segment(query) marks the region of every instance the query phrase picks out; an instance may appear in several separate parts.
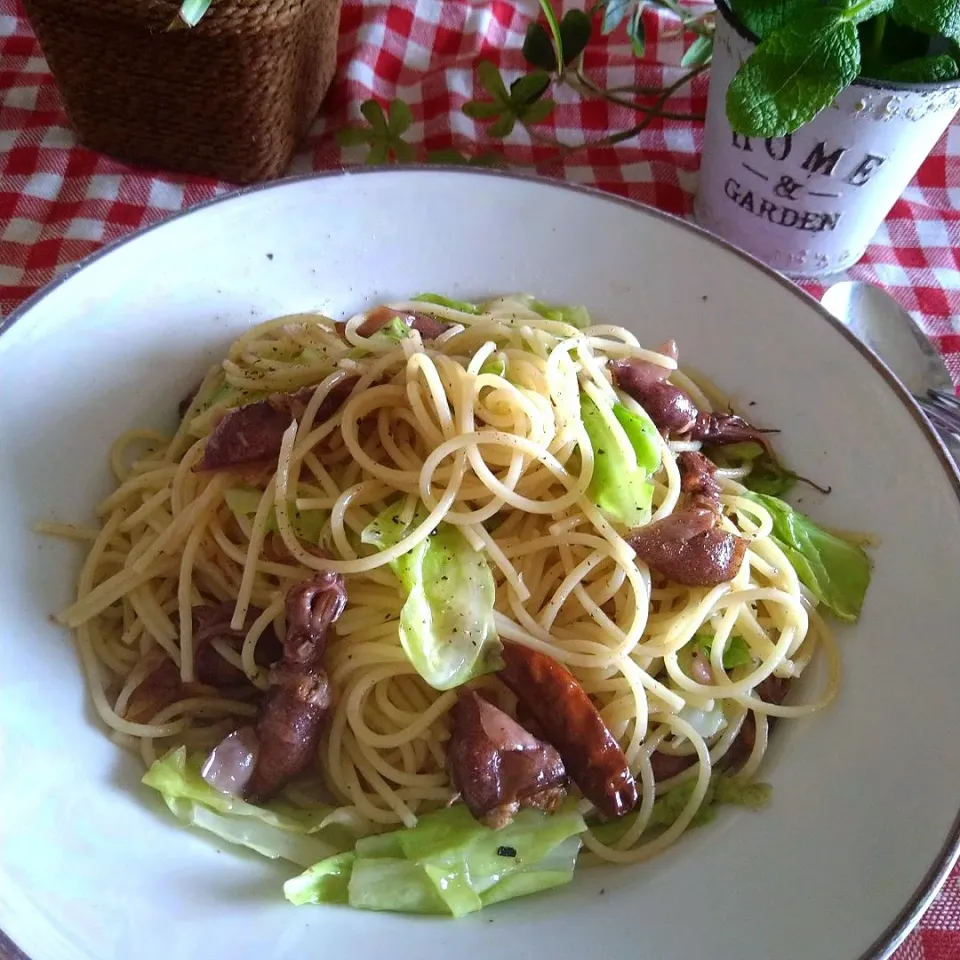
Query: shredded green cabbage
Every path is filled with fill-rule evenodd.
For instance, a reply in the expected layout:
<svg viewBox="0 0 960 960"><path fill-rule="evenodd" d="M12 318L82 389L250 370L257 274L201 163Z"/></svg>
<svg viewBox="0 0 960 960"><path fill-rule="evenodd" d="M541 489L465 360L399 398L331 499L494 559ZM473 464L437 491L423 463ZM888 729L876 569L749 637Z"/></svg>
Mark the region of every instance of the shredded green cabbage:
<svg viewBox="0 0 960 960"><path fill-rule="evenodd" d="M441 522L431 535L390 565L408 594L401 612L400 640L408 657L421 676L435 689L444 690L459 686L476 676L496 670L500 665L501 645L494 624L495 583L485 557L473 549L456 527ZM426 515L421 507L410 525L401 518L400 504L385 508L361 533L361 541L383 550L401 541L408 529L422 522Z"/></svg>
<svg viewBox="0 0 960 960"><path fill-rule="evenodd" d="M748 497L766 508L773 518L773 538L783 550L802 583L839 619L850 622L858 619L871 578L871 561L862 547L827 532L807 517L776 497L757 493L747 493Z"/></svg>
<svg viewBox="0 0 960 960"><path fill-rule="evenodd" d="M612 519L630 528L646 524L650 520L653 489L650 476L660 465L661 447L656 429L649 418L637 414L618 403L612 407L616 423L622 427L634 456L628 461L621 452L622 447L613 433L614 426L602 414L592 398L582 392L581 397L581 418L591 443L594 455L594 470L588 493L594 503Z"/></svg>
<svg viewBox="0 0 960 960"><path fill-rule="evenodd" d="M582 818L572 807L550 815L531 809L521 810L510 825L495 831L478 823L462 804L422 816L415 827L358 841L354 851L329 857L283 885L286 898L295 904L338 903L371 910L463 916L481 909L485 905L542 891L571 881L580 846L579 834L587 827Z"/></svg>
<svg viewBox="0 0 960 960"><path fill-rule="evenodd" d="M476 304L460 300L452 299L442 295L433 293L422 293L412 299L419 302L429 303L455 310L472 315L480 315L485 311Z"/></svg>
<svg viewBox="0 0 960 960"><path fill-rule="evenodd" d="M290 506L287 510L291 525L300 540L318 545L328 518L328 512L321 510L300 510ZM263 494L261 490L245 485L241 485L227 490L224 494L224 498L232 513L237 517L252 520L256 513ZM266 532L278 532L278 526L275 507L271 507L265 525Z"/></svg>
<svg viewBox="0 0 960 960"><path fill-rule="evenodd" d="M181 746L155 761L143 776L142 782L160 793L169 809L182 823L205 830L230 843L246 847L272 859L283 858L304 867L353 845L359 835L371 829L372 825L361 817L346 817L331 806L306 810L277 799L262 807L220 792L205 782L200 774L202 756L187 757L186 747Z"/></svg>

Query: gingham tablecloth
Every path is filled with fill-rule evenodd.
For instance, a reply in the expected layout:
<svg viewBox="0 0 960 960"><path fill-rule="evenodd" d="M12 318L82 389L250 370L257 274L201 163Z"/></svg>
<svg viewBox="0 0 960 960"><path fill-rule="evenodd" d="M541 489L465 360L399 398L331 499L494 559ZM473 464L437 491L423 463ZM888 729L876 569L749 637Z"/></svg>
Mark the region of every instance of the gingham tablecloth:
<svg viewBox="0 0 960 960"><path fill-rule="evenodd" d="M450 148L472 155L492 148L513 164L600 188L689 217L697 178L702 126L691 121L658 121L627 142L569 150L633 126L638 118L632 110L559 90L555 114L538 127L536 141L519 124L505 144L488 138L485 125L463 115L462 104L482 94L476 83L475 67L486 58L510 76L525 69L521 47L526 26L538 15L535 0L344 0L338 75L323 112L292 165L290 173L336 168L363 160L362 148L340 149L332 132L359 119L359 104L373 96L385 105L397 97L409 104L414 121L404 136L419 154ZM0 0L0 313L5 315L62 269L110 240L234 187L213 180L135 169L78 146L68 126L50 72L17 0ZM946 358L956 383L960 378L960 258L960 125L953 125L890 214L864 258L848 275L882 284L922 323ZM603 86L651 84L679 77L683 42L673 22L647 13L647 57L639 67L623 31L591 41L585 62L588 74ZM895 954L896 960L958 960L960 956L960 872L956 870L920 924ZM708 79L703 74L670 102L674 112L703 113ZM818 296L823 287L809 282L806 289Z"/></svg>

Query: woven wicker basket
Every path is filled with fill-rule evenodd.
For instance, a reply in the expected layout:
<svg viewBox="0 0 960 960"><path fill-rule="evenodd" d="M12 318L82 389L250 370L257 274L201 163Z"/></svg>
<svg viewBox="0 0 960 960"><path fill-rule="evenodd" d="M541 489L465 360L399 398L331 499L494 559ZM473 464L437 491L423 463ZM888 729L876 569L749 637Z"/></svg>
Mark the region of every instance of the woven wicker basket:
<svg viewBox="0 0 960 960"><path fill-rule="evenodd" d="M216 0L199 25L191 29L170 29L182 0L24 0L25 8L59 88L70 121L83 145L134 163L212 176L238 183L266 180L283 172L317 112L335 70L340 0Z"/></svg>

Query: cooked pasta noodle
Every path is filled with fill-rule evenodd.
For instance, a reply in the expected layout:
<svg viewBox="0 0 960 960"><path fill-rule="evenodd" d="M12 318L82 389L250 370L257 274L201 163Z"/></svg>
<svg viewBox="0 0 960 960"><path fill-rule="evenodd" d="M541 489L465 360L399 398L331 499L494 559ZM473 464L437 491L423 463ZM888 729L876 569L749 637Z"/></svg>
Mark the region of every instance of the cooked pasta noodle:
<svg viewBox="0 0 960 960"><path fill-rule="evenodd" d="M91 543L74 602L58 618L74 630L97 713L111 730L138 743L147 765L173 744L207 751L241 718L253 716L268 681L257 647L271 631L283 637L285 591L320 570L343 574L348 600L324 655L335 701L312 772L336 802L377 826L408 825L451 799L444 754L455 691L434 689L419 675L397 636L405 596L390 565L446 524L456 528L489 565L496 585L494 623L499 637L545 653L573 672L622 747L640 792L639 814L615 841L586 833L584 843L601 860L634 863L660 852L687 829L750 710L759 717L745 777L757 771L767 745L767 717L795 718L823 708L839 689L840 663L831 635L772 532L771 514L741 486L745 469L720 469L722 528L748 540L745 558L733 580L713 587L689 587L663 581L637 560L623 529L588 494L597 456L581 416L581 395L592 398L627 458L631 441L609 411L613 400L642 413L636 402L613 388L606 367L610 360L641 359L674 370L672 358L642 347L631 332L609 324L579 327L543 315L525 298L507 296L475 313L417 300L390 305L399 314L426 312L449 327L431 341L413 329L402 339L360 334L366 313L339 324L314 314L277 318L245 332L230 346L223 364L208 372L174 436L136 429L118 438L108 457L117 488L96 507L99 529L50 523L47 532ZM284 432L275 464L257 472L198 470L210 430L229 407L306 387L317 387L302 413ZM197 681L194 606L227 601L233 605L232 627L245 633L242 645L214 642L213 650L248 681L226 691ZM754 691L768 677L795 678L822 646L828 667L825 689L804 705L766 703ZM699 446L660 439L651 520L671 515L681 497L677 452ZM132 720L131 706L163 659L175 665L181 685L160 709ZM693 784L682 812L665 831L647 830L656 796L687 780ZM409 527L398 543L373 550L360 535L392 503ZM709 652L710 683L694 678L686 651L704 630L714 637ZM323 402L348 376L361 378L345 403L324 419ZM655 784L653 752L695 761ZM491 673L475 680L510 713L513 697ZM750 663L725 669L723 656L734 639L746 642ZM672 378L706 411L710 402L693 380L676 371ZM720 729L706 733L693 717L721 710ZM254 496L248 512L232 508L229 495L238 489ZM295 783L287 793L301 803L323 797ZM319 523L316 540L303 535L304 517Z"/></svg>

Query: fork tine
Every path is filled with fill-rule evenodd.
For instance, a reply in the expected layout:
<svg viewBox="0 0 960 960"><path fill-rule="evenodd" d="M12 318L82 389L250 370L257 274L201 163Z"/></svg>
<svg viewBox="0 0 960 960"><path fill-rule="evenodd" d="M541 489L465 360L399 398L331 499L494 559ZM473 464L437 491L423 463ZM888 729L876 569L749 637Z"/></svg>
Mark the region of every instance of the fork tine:
<svg viewBox="0 0 960 960"><path fill-rule="evenodd" d="M940 421L934 416L928 416L929 421L933 427L935 432L939 434L941 437L950 436L960 440L960 435L956 427L948 425L947 421Z"/></svg>
<svg viewBox="0 0 960 960"><path fill-rule="evenodd" d="M954 420L960 417L960 413L952 407L942 403L934 397L928 396L917 396L915 399L928 418L935 419L938 424L948 423L953 424ZM951 430L956 428L951 426Z"/></svg>
<svg viewBox="0 0 960 960"><path fill-rule="evenodd" d="M960 413L960 399L955 395L943 390L936 389L932 389L928 391L930 398L941 406Z"/></svg>
<svg viewBox="0 0 960 960"><path fill-rule="evenodd" d="M926 400L920 399L918 403L924 413L936 428L960 435L960 413L946 410Z"/></svg>

